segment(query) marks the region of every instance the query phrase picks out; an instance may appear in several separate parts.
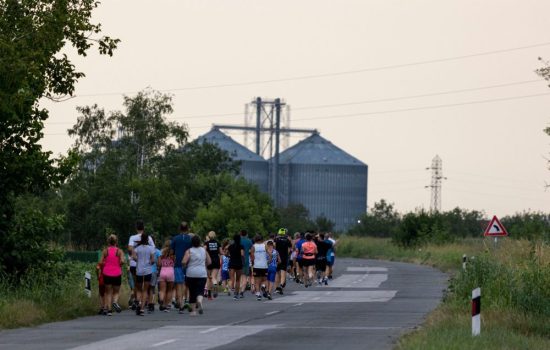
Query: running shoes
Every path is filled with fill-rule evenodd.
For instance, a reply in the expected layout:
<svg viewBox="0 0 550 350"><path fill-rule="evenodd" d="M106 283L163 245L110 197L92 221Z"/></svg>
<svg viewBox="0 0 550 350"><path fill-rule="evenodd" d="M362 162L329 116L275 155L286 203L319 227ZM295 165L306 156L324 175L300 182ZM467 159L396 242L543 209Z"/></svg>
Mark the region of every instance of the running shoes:
<svg viewBox="0 0 550 350"><path fill-rule="evenodd" d="M121 306L118 303L114 302L112 304L112 308L118 313L120 313L122 310Z"/></svg>

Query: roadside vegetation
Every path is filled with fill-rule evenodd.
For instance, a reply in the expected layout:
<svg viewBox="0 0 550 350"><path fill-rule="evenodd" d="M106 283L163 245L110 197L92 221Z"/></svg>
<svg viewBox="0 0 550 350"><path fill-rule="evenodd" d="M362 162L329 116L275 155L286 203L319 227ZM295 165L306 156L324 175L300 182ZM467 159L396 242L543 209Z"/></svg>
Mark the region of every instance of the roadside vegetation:
<svg viewBox="0 0 550 350"><path fill-rule="evenodd" d="M422 327L402 337L396 346L397 349L550 349L550 249L548 237L548 222L542 214L525 213L503 219L504 225L509 229L511 238L500 238L495 246L493 239L475 238L468 235L463 237L452 230L443 217L454 217L448 213L433 215L421 212L407 214L406 222L401 221L402 216L397 216L397 223L392 223L390 234L379 234L374 237L363 235L341 237L338 244L338 256L344 256L409 262L430 265L450 274L449 287L441 305L428 316ZM476 337L471 336L471 292L481 286L481 335ZM482 235L484 220L479 220L476 237ZM462 270L462 255L467 254L468 262L466 270ZM446 236L451 239L440 239Z"/></svg>

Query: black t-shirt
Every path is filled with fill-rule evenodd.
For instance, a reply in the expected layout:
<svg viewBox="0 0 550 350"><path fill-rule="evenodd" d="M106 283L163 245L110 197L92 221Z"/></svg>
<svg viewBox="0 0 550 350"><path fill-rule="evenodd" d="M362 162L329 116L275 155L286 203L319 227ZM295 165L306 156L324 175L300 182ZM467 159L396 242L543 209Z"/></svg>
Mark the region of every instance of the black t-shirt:
<svg viewBox="0 0 550 350"><path fill-rule="evenodd" d="M316 243L318 252L317 257L320 258L326 258L328 251L331 247L332 246L328 243L324 241L322 241L316 240L315 243Z"/></svg>
<svg viewBox="0 0 550 350"><path fill-rule="evenodd" d="M229 263L230 268L234 268L241 269L243 268L243 258L241 254L242 249L241 244L237 245L233 242L228 248L230 260L230 265Z"/></svg>
<svg viewBox="0 0 550 350"><path fill-rule="evenodd" d="M218 241L214 240L210 240L206 242L205 241L205 246L208 253L209 254L212 261L219 261L219 245Z"/></svg>
<svg viewBox="0 0 550 350"><path fill-rule="evenodd" d="M285 260L284 257L288 257L288 252L292 245L291 241L285 236L277 236L275 239L275 247L277 251L280 255L281 256L281 260Z"/></svg>

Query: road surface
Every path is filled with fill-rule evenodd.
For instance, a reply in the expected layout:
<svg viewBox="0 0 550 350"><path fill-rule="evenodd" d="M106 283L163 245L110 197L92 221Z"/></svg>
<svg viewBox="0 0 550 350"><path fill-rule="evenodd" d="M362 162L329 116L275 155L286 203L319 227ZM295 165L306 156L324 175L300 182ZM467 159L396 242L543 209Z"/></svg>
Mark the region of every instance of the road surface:
<svg viewBox="0 0 550 350"><path fill-rule="evenodd" d="M221 349L225 350L250 349L314 349L318 350L355 349L391 349L401 335L422 323L426 314L435 308L440 301L448 279L446 274L429 267L403 263L358 259L348 259L338 258L336 264L334 278L328 286L315 286L307 289L289 280L284 296L275 295L272 301L258 301L249 291L243 299L236 301L226 295L221 295L215 300L206 302L204 315L192 317L187 312L183 315L173 311L169 313L156 311L141 318L130 311L124 311L111 317L103 316L85 317L70 321L46 324L41 326L0 332L0 348L37 350L70 349L86 350L97 349Z"/></svg>

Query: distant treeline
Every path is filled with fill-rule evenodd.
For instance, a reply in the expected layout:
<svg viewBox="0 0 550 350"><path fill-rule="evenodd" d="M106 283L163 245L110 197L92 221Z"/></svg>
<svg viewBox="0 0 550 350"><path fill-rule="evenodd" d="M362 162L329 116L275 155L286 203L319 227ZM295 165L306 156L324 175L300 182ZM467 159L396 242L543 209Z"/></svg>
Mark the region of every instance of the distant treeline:
<svg viewBox="0 0 550 350"><path fill-rule="evenodd" d="M349 230L349 234L357 236L391 237L397 245L412 246L428 243L443 243L452 242L460 238L481 236L489 222L483 213L479 211L456 208L450 211L433 213L423 210L401 214L396 211L391 203L382 200L375 204L372 210L361 216L357 224ZM500 220L507 230L511 238L538 239L550 240L550 214L538 212L524 212L501 218Z"/></svg>

